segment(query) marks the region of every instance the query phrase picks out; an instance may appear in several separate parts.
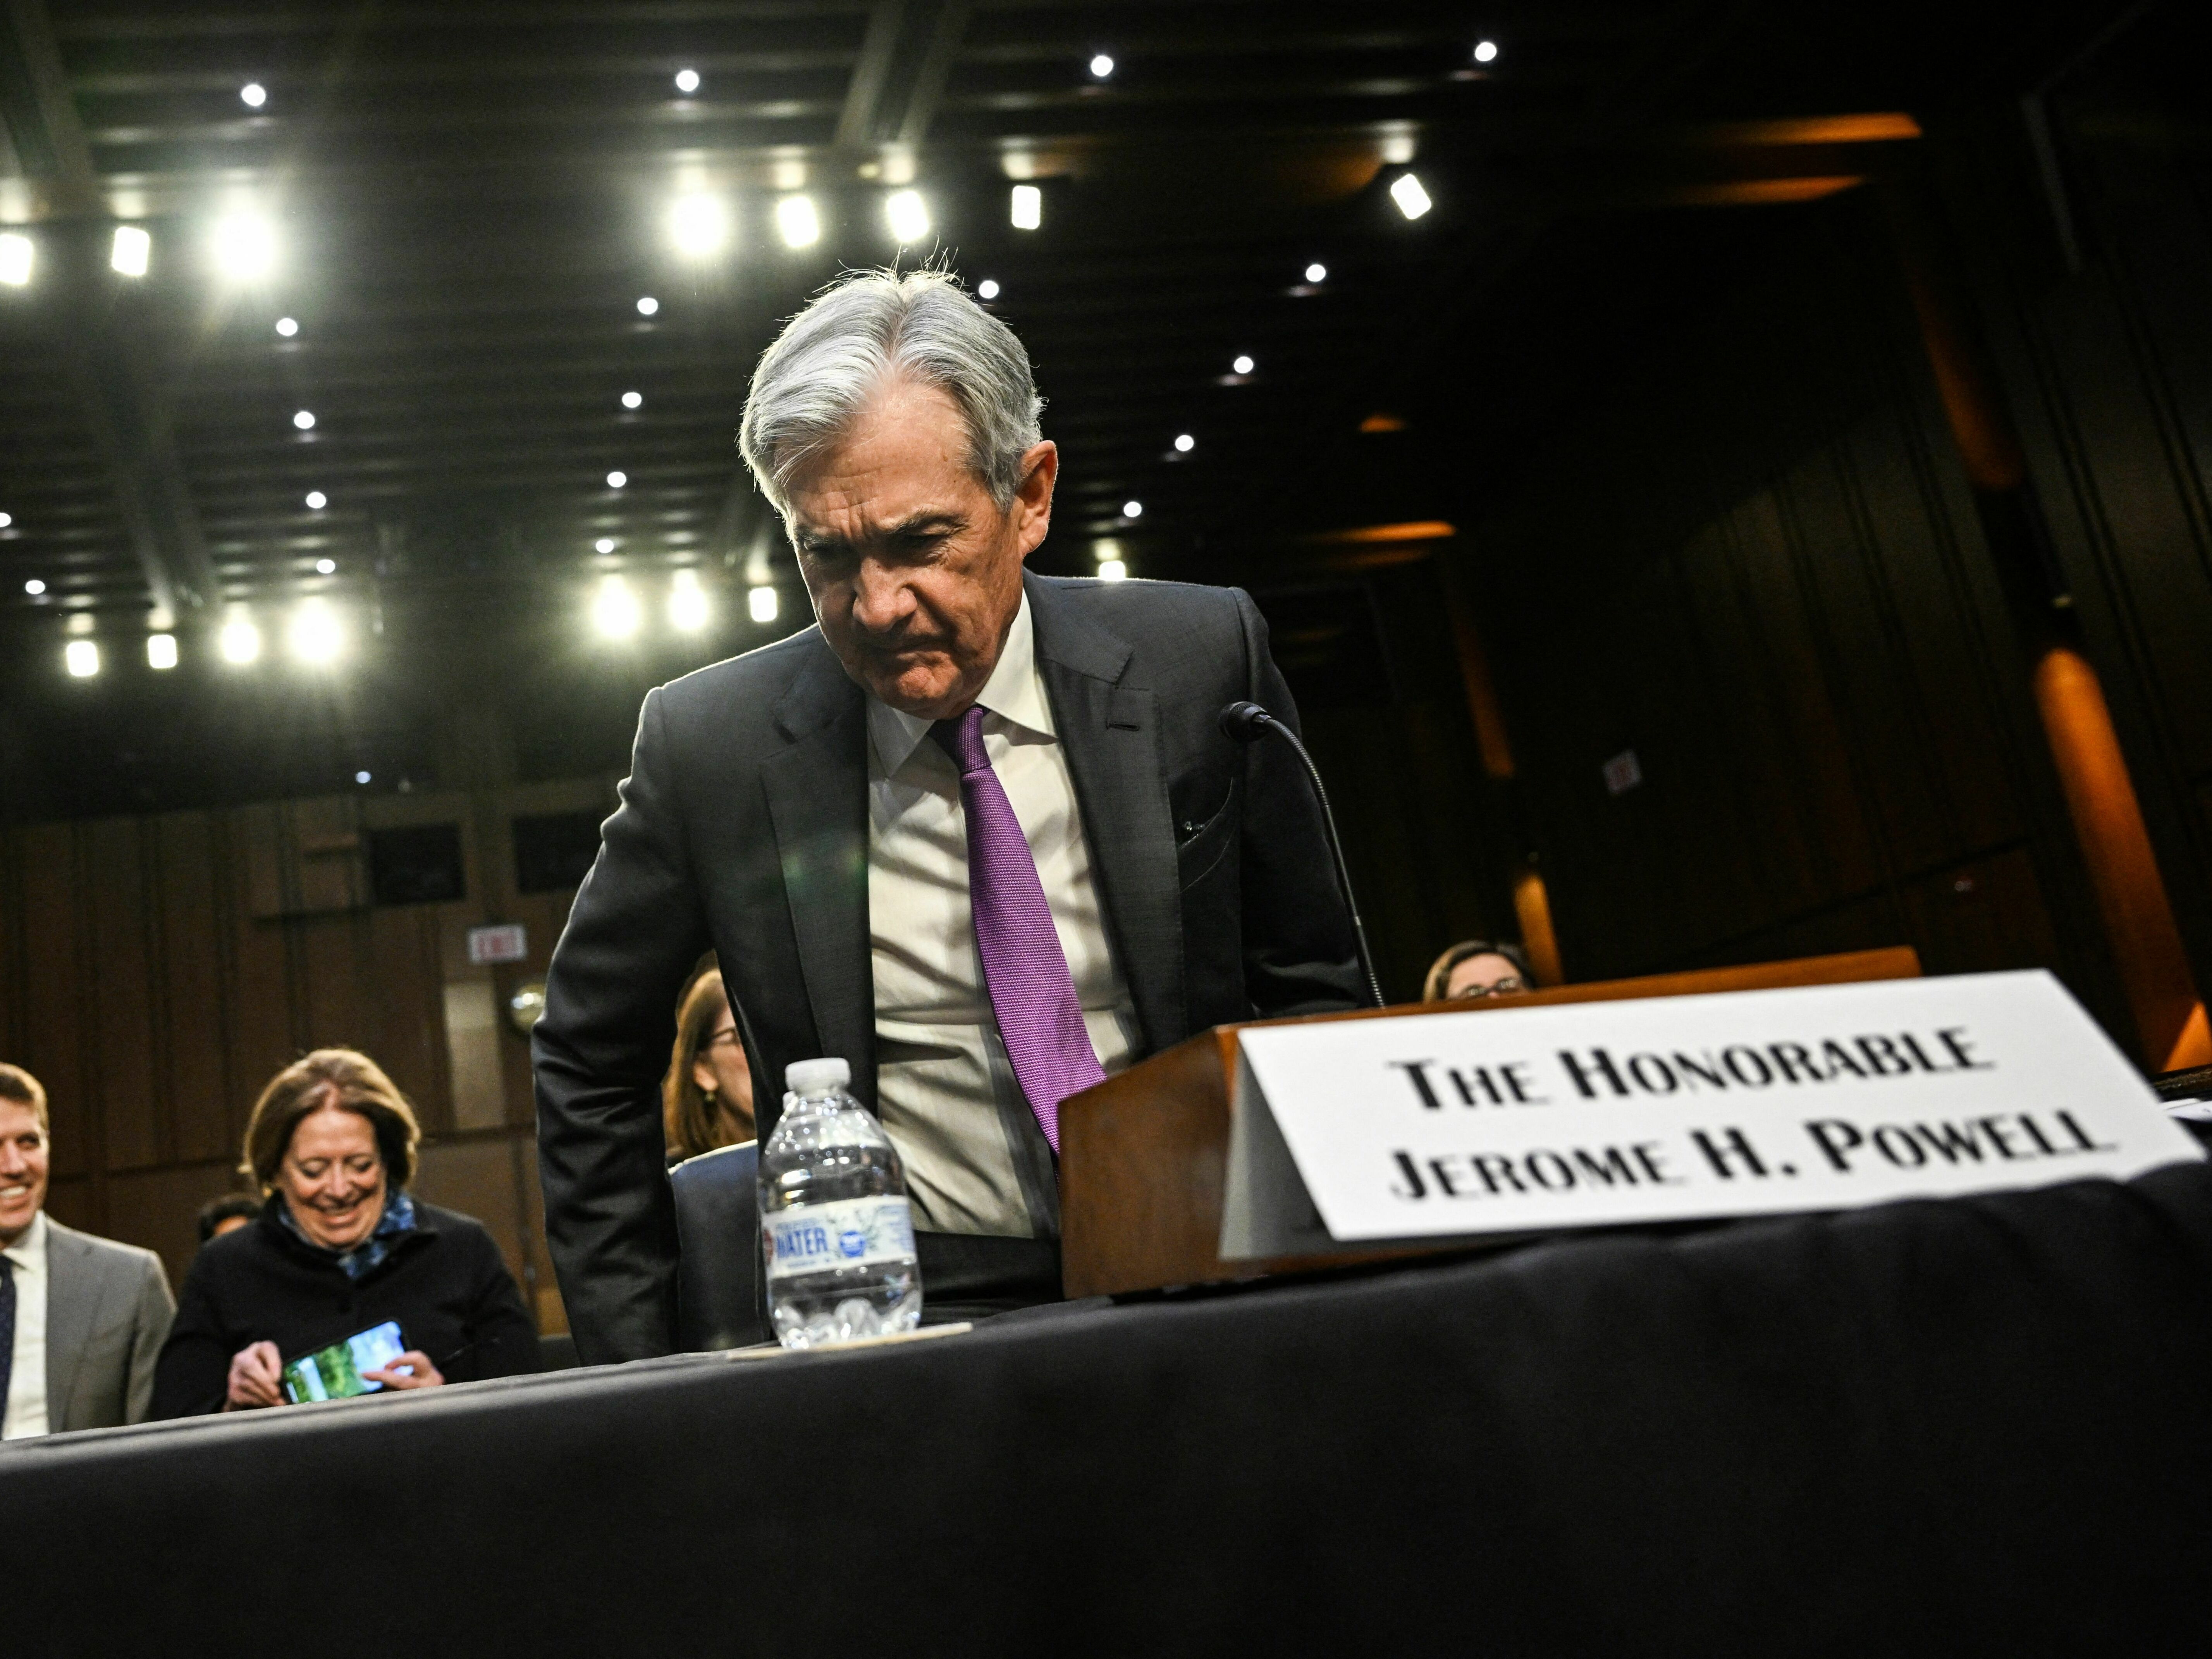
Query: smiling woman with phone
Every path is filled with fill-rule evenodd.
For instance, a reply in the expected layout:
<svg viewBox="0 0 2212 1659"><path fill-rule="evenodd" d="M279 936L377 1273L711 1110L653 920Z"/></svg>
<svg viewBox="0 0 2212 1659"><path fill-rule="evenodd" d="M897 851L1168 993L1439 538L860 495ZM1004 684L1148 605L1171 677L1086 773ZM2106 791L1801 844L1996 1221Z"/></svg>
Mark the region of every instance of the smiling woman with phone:
<svg viewBox="0 0 2212 1659"><path fill-rule="evenodd" d="M410 1105L379 1066L354 1049L314 1050L276 1075L263 1091L246 1131L244 1166L265 1198L258 1218L202 1249L185 1279L179 1315L157 1366L152 1415L159 1419L257 1408L386 1389L404 1391L536 1369L538 1340L517 1287L489 1233L473 1218L420 1202L409 1194L421 1133Z"/></svg>

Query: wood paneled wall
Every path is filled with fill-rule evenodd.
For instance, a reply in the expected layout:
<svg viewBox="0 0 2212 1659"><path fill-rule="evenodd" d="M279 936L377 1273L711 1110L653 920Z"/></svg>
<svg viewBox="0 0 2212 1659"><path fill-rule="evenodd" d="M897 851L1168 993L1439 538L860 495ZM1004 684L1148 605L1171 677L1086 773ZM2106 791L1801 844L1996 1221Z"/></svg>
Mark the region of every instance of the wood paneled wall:
<svg viewBox="0 0 2212 1659"><path fill-rule="evenodd" d="M1934 973L2045 964L2060 971L2120 1036L2127 1032L2029 699L2024 666L1875 213L1848 198L1790 213L1759 268L1738 270L1713 305L1612 386L1548 451L1514 511L1480 525L1465 559L1500 671L1569 975L1577 980L1906 942ZM1642 781L1615 794L1603 767L1633 750Z"/></svg>
<svg viewBox="0 0 2212 1659"><path fill-rule="evenodd" d="M52 1212L72 1224L158 1250L178 1280L195 1249L194 1213L209 1198L244 1185L235 1173L246 1115L266 1079L307 1049L335 1044L359 1048L381 1063L417 1107L428 1143L416 1190L487 1223L550 1330L562 1325L539 1221L527 1042L500 1020L489 1102L456 1114L454 1044L449 1008L503 1002L514 986L543 974L573 894L517 892L509 823L517 815L612 809L611 785L595 780L438 794L394 795L0 829L0 1054L30 1068L49 1089L54 1120ZM374 830L448 823L460 829L466 896L446 903L374 906L360 872L319 897L294 879L286 914L268 915L270 870L294 820ZM523 922L531 948L527 961L491 968L468 962L466 930L489 922ZM361 861L343 830L323 843L325 856Z"/></svg>

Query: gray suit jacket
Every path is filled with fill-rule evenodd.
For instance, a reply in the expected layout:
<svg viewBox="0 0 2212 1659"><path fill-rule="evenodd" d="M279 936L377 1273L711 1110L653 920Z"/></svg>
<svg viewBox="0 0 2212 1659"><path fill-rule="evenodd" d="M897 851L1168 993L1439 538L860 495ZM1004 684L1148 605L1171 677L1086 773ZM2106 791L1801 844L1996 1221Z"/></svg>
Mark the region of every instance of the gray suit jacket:
<svg viewBox="0 0 2212 1659"><path fill-rule="evenodd" d="M46 1357L49 1426L55 1432L120 1425L144 1420L150 1407L156 1359L170 1328L175 1305L160 1258L149 1250L88 1235L61 1224L49 1215Z"/></svg>
<svg viewBox="0 0 2212 1659"><path fill-rule="evenodd" d="M678 1245L659 1121L658 1085L671 1053L675 994L702 951L716 948L753 1072L762 1142L775 1127L786 1065L814 1055L847 1058L860 1098L875 1101L874 1024L867 899L866 702L816 628L788 639L662 686L645 699L630 775L555 954L534 1043L546 1230L581 1358L594 1364L667 1352L674 1342ZM1115 957L1134 1002L1143 1056L1220 1022L1356 1006L1364 1000L1349 918L1338 894L1318 810L1286 744L1234 744L1217 726L1225 703L1249 697L1296 725L1290 694L1268 653L1264 621L1241 590L1041 577L1025 576L1040 672L1066 751Z"/></svg>

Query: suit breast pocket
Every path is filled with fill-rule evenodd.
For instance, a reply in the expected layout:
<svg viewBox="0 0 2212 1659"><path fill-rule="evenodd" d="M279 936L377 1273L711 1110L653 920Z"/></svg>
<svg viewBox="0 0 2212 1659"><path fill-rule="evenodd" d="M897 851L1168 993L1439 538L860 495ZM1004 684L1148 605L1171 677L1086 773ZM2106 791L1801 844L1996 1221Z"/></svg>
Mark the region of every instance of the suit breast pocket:
<svg viewBox="0 0 2212 1659"><path fill-rule="evenodd" d="M1219 808L1206 822L1180 821L1176 825L1180 889L1187 892L1221 867L1235 844L1240 820L1237 806L1237 791L1233 784Z"/></svg>

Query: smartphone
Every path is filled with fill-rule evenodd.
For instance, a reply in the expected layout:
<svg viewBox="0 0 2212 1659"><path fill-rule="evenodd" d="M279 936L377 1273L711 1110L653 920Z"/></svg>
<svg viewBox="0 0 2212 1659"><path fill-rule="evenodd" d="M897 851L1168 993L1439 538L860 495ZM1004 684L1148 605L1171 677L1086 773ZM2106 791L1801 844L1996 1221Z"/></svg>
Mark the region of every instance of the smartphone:
<svg viewBox="0 0 2212 1659"><path fill-rule="evenodd" d="M354 1396L382 1389L385 1384L364 1379L361 1373L386 1367L406 1350L398 1322L388 1321L333 1345L284 1364L281 1375L287 1400L294 1403Z"/></svg>

